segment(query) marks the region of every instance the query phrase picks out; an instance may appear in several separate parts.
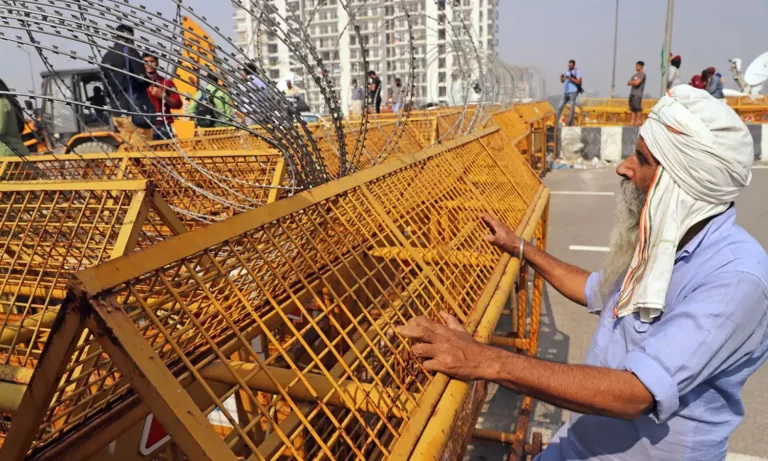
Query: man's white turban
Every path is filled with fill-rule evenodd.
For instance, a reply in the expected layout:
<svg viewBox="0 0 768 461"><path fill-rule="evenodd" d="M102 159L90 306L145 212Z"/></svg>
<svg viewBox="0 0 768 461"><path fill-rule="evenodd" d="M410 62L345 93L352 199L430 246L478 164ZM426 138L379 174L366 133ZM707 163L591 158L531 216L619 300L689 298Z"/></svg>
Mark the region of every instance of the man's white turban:
<svg viewBox="0 0 768 461"><path fill-rule="evenodd" d="M615 314L620 317L639 311L643 321L649 322L662 314L679 243L684 235L694 224L725 211L751 179L751 170L754 159L753 139L740 117L726 104L714 98L705 91L681 84L673 88L664 95L652 110L640 133L651 152L661 165L658 170L649 191L647 200L641 216L638 247L622 286Z"/></svg>

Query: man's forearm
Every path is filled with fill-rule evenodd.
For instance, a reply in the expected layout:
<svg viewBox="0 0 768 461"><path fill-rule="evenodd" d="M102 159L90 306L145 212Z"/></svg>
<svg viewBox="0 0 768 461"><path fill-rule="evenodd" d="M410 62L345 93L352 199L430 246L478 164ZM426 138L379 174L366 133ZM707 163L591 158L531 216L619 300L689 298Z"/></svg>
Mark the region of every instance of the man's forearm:
<svg viewBox="0 0 768 461"><path fill-rule="evenodd" d="M524 250L524 257L533 269L537 272L552 286L559 292L570 300L583 306L587 305L585 290L586 284L590 274L588 271L566 263L555 258L532 245L525 245Z"/></svg>
<svg viewBox="0 0 768 461"><path fill-rule="evenodd" d="M647 412L653 405L654 400L651 394L635 375L630 372L604 368L548 362L516 354L500 349L487 346L485 375L481 379L493 381L518 392L525 393L545 402L579 413L626 419L633 419Z"/></svg>

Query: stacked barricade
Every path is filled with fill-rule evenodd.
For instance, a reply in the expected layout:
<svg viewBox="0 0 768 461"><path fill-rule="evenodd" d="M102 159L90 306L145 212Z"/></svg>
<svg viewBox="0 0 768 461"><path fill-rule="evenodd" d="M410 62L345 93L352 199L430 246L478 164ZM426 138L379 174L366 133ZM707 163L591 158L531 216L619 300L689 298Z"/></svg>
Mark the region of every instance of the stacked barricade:
<svg viewBox="0 0 768 461"><path fill-rule="evenodd" d="M576 112L575 123L580 126L629 126L632 114L626 99L614 99L586 98L580 101L580 107ZM764 95L751 97L747 96L726 98L725 102L729 104L746 123L765 123L768 115L768 100ZM644 122L653 107L659 101L656 99L643 99L641 121ZM568 105L563 112L562 118L566 120L571 111Z"/></svg>
<svg viewBox="0 0 768 461"><path fill-rule="evenodd" d="M510 144L514 145L520 152L534 171L542 177L549 169L548 155L554 155L557 148L554 134L555 124L555 111L549 103L545 102L516 105L510 108L500 110L492 113L492 120L502 131Z"/></svg>
<svg viewBox="0 0 768 461"><path fill-rule="evenodd" d="M0 181L28 181L33 180L66 181L75 184L96 180L103 181L130 179L151 180L167 203L180 217L188 228L193 228L234 215L279 199L284 193L303 188L291 180L284 158L274 150L241 150L197 151L181 154L175 151L45 155L0 158Z"/></svg>
<svg viewBox="0 0 768 461"><path fill-rule="evenodd" d="M393 329L417 314L435 318L441 309L455 314L477 338L487 342L513 289L520 261L501 254L483 239L486 231L476 214L488 210L543 248L546 244L547 189L499 128L492 127L407 156L401 156L283 200L179 236L79 273L70 287L28 384L18 384L25 390L0 451L1 459L93 459L106 451L134 453L146 429L157 419L168 434L141 456L171 459L274 459L284 455L299 459L434 459L462 451L473 425L483 389L429 373L405 358L410 346ZM538 322L531 317L529 334L519 329L521 348L535 354ZM521 317L536 316L541 303L541 286L534 283L532 313Z"/></svg>
<svg viewBox="0 0 768 461"><path fill-rule="evenodd" d="M321 453L332 458L394 458L415 448L430 413L441 400L449 379L424 373L399 357L408 346L390 332L392 325L418 314L434 316L440 308L452 311L487 340L498 316L489 310L491 296L508 296L513 287L499 284L516 266L477 241L483 227L474 218L480 210L493 212L529 233L546 220L546 192L529 166L543 154L549 105L520 109L513 127L504 117L482 120L471 111L433 110L406 119L378 116L361 138L359 130L345 133L349 153L360 138L365 141L353 175L282 201L280 207L261 207L303 188L288 176L285 159L260 137L227 129L205 130L196 139L151 143L152 151L122 148L118 153L47 155L0 159L0 226L2 303L0 387L2 459L97 459L112 441L133 453L152 421L176 421L175 417L147 405L145 388L133 379L124 359L104 338L111 335L84 292L81 278L67 294L67 284L76 271L99 266L98 273L110 271L109 260L172 239L175 247L157 245L140 258L178 256L175 266L152 272L158 278L126 281L133 288L120 293L132 306L121 309L133 322L133 345L151 345L173 379L194 404L183 407L206 415L197 421L219 438L188 425L168 427L174 443L166 440L141 456L200 459L200 448L222 450L221 439L231 451L264 460L282 454L310 460ZM478 387L471 398L457 403L465 409L442 449L445 454L463 448L475 419ZM324 159L336 158L334 136L317 124L312 129ZM212 237L225 240L183 256ZM188 429L206 445L190 444ZM327 168L334 178L340 170L330 160ZM191 230L187 241L170 238ZM204 223L230 218L207 229Z"/></svg>

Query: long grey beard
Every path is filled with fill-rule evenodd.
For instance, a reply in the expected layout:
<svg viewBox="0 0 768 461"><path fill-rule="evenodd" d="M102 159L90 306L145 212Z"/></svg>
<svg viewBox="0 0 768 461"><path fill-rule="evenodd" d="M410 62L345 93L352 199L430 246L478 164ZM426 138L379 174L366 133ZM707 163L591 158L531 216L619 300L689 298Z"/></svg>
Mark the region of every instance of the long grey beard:
<svg viewBox="0 0 768 461"><path fill-rule="evenodd" d="M607 302L628 270L634 256L639 240L639 225L642 212L648 193L638 188L625 178L621 183L621 193L618 200L615 225L612 232L609 245L610 251L608 258L604 265L600 289L602 303Z"/></svg>

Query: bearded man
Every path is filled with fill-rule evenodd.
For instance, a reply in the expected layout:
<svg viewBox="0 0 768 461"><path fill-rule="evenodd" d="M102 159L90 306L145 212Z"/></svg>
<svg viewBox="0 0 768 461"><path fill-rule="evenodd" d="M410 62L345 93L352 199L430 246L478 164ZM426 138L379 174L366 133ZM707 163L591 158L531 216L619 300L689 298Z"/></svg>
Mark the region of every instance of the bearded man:
<svg viewBox="0 0 768 461"><path fill-rule="evenodd" d="M560 293L601 317L584 365L550 363L477 343L456 319L442 312L444 325L425 318L414 319L398 329L402 336L414 339L412 354L422 359L426 369L466 380L486 379L574 412L572 417L537 460L725 460L729 437L745 415L740 393L746 381L768 358L768 259L762 247L744 230L735 224L734 200L751 179L754 143L745 125L733 110L699 89L677 85L660 100L641 129L635 153L618 166L617 172L622 179L622 196L611 244L612 252L603 271L595 274L565 263L521 241L506 225L487 215L482 217L492 232L487 241L516 257L523 257Z"/></svg>

